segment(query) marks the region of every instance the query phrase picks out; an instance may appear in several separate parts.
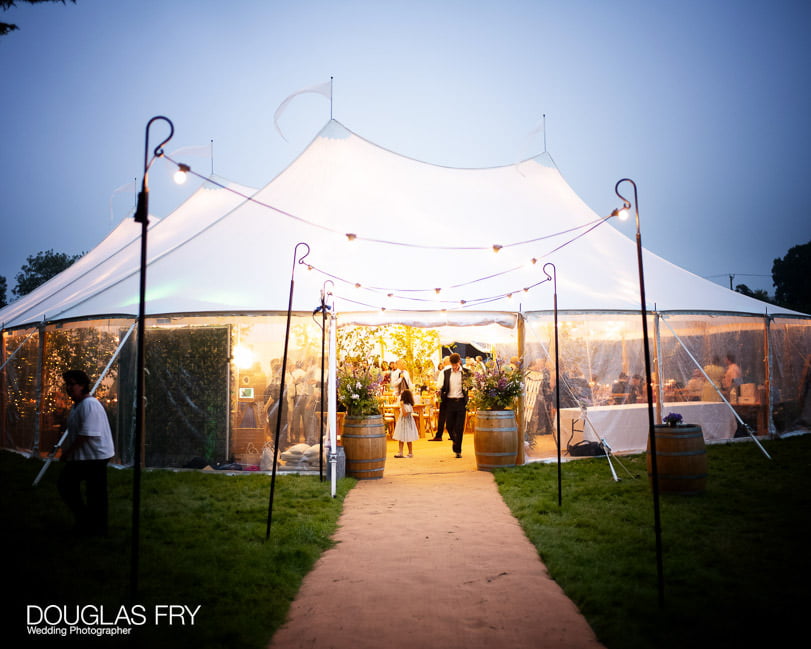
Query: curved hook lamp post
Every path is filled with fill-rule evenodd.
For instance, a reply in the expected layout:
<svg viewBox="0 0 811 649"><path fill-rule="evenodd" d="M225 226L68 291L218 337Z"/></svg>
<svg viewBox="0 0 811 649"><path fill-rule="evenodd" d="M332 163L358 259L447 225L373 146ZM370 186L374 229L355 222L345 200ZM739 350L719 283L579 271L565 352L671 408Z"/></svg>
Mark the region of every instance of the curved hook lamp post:
<svg viewBox="0 0 811 649"><path fill-rule="evenodd" d="M615 186L615 193L623 202L623 207L613 211L612 216L628 215L632 204L619 191L620 184L626 182L632 185L634 194L633 203L635 210L636 240L641 309L644 354L646 378L648 422L648 433L652 479L652 488L654 504L654 522L656 542L656 551L659 605L663 607L664 601L663 568L659 498L658 466L656 450L655 423L653 400L652 377L648 328L643 262L643 250L641 240L637 190L636 183L627 177L618 181Z"/></svg>
<svg viewBox="0 0 811 649"><path fill-rule="evenodd" d="M136 396L132 524L132 532L131 587L133 595L137 594L138 584L140 518L140 493L141 471L144 461L143 452L144 444L145 398L145 315L148 217L148 174L150 166L155 159L164 155L163 147L174 135L174 126L169 118L162 116L155 116L148 121L145 132L144 171L141 189L138 197L134 220L141 224L139 304L136 354ZM149 159L149 134L151 126L157 121L165 121L170 129L169 135L154 149L153 155Z"/></svg>
<svg viewBox="0 0 811 649"><path fill-rule="evenodd" d="M556 268L553 263L549 262L543 266L543 270L549 280L553 281L554 336L555 352L555 373L556 419L557 437L556 441L557 451L558 479L558 501L559 507L562 506L562 487L561 464L561 441L560 418L560 395L559 362L558 313ZM552 271L552 277L547 271L547 266L551 267Z"/></svg>
<svg viewBox="0 0 811 649"><path fill-rule="evenodd" d="M269 539L272 520L272 510L275 492L275 487L279 449L281 424L285 401L285 380L288 352L288 348L294 290L294 280L296 265L302 264L311 251L308 243L300 242L295 245L290 285L285 337L279 393L279 406L277 410L277 417L274 446L274 453L271 484L269 499L266 533L266 540ZM299 258L299 247L307 248L305 253Z"/></svg>

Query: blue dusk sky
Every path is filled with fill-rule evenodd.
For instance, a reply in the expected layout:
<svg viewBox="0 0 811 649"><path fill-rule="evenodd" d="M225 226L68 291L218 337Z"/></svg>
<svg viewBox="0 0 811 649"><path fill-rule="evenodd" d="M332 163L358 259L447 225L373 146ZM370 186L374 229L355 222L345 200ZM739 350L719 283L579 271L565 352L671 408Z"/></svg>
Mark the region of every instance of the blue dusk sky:
<svg viewBox="0 0 811 649"><path fill-rule="evenodd" d="M626 176L637 181L644 247L695 273L728 287L730 280L773 293L770 266L792 246L811 241L811 3L806 0L532 0L347 0L80 0L75 4L20 5L0 15L21 28L0 39L2 78L0 275L7 277L9 293L27 256L49 249L74 254L89 250L134 209L135 186L142 180L145 126L153 115L169 116L176 132L166 149L198 170L254 187L263 186L295 158L330 117L330 101L314 93L297 96L287 107L275 128L274 112L289 94L334 78L332 116L356 133L395 152L443 166L482 167L508 164L548 150L571 187L601 216L618 206L613 186ZM151 212L160 217L170 213L197 184L179 188L168 182L169 166L160 162L150 172ZM166 130L156 123L150 145L155 146ZM632 223L615 225L633 237Z"/></svg>

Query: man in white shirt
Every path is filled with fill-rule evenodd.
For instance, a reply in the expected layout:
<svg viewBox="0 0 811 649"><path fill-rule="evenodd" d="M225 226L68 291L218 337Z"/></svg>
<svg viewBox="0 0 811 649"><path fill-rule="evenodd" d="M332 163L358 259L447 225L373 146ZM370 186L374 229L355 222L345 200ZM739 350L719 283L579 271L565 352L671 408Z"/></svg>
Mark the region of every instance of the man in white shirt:
<svg viewBox="0 0 811 649"><path fill-rule="evenodd" d="M63 374L66 392L75 404L69 414L67 428L68 434L62 446L61 459L65 464L58 481L58 489L61 497L74 514L78 532L86 534L106 536L108 514L107 463L115 454L112 436L106 412L100 402L90 395L90 379L82 370L70 370ZM81 482L86 482L86 502L82 495Z"/></svg>
<svg viewBox="0 0 811 649"><path fill-rule="evenodd" d="M452 440L452 449L457 458L462 458L461 452L466 413L466 407L468 399L467 386L467 380L470 373L461 366L461 356L457 353L453 353L449 358L451 367L443 371L443 381L440 391L442 403L445 404L446 412L445 426Z"/></svg>
<svg viewBox="0 0 811 649"><path fill-rule="evenodd" d="M390 384L395 393L399 395L406 389L413 390L413 386L409 372L408 372L406 363L404 359L400 359L395 362L396 369L391 373Z"/></svg>

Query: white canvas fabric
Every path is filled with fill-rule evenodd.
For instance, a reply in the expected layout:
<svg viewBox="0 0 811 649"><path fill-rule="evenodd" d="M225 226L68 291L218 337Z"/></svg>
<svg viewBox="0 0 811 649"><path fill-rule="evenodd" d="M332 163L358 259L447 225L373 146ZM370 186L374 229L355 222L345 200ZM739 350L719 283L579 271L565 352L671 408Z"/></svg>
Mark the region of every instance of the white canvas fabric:
<svg viewBox="0 0 811 649"><path fill-rule="evenodd" d="M367 141L331 119L297 159L259 191L229 182L226 189L206 184L175 211L150 227L146 314L276 312L287 310L292 275L295 281L293 310L308 311L319 305L323 287L333 293L337 310L373 313L378 320L432 323L439 317L449 325L482 321L481 312L493 313L496 322L509 313L552 310L553 294L548 261L555 265L559 309L573 311L639 311L639 290L635 243L607 223L592 228L603 217L588 207L570 188L547 153L512 165L481 169L461 169L436 166L398 155ZM69 270L0 311L0 322L7 328L60 319L138 313L139 227L128 220ZM646 251L644 255L648 307L662 311L765 314L793 313L732 292Z"/></svg>

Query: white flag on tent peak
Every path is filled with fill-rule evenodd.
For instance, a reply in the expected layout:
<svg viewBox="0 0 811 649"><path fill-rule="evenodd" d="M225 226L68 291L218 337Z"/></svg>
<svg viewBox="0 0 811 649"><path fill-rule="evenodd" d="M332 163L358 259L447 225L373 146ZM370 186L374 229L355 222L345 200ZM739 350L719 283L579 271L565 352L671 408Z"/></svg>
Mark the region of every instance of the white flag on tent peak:
<svg viewBox="0 0 811 649"><path fill-rule="evenodd" d="M291 94L279 105L274 114L274 124L281 137L287 141L279 127L278 121L281 115L288 105L296 96L307 93L314 93L322 95L331 101L332 99L332 82L330 81L324 83L315 85L301 89Z"/></svg>

